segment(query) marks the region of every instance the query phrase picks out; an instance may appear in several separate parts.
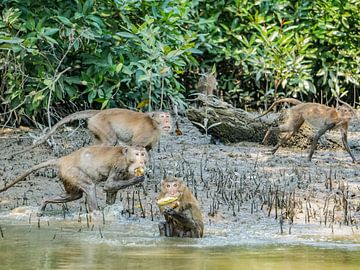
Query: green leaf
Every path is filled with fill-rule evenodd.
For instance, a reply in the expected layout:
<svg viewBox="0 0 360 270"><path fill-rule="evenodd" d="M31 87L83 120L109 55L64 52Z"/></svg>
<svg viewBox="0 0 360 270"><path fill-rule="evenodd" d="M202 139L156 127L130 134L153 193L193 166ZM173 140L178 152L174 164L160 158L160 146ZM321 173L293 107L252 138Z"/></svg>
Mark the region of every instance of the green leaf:
<svg viewBox="0 0 360 270"><path fill-rule="evenodd" d="M121 70L123 66L123 63L118 63L120 64L116 65L116 73L119 73Z"/></svg>
<svg viewBox="0 0 360 270"><path fill-rule="evenodd" d="M138 38L137 36L131 33L127 32L117 32L116 35L121 37L128 38Z"/></svg>
<svg viewBox="0 0 360 270"><path fill-rule="evenodd" d="M50 36L58 32L60 30L57 28L48 28L50 29L46 29L44 33L45 36Z"/></svg>
<svg viewBox="0 0 360 270"><path fill-rule="evenodd" d="M62 16L58 16L55 18L58 18L63 24L67 26L72 27L72 22L67 18Z"/></svg>

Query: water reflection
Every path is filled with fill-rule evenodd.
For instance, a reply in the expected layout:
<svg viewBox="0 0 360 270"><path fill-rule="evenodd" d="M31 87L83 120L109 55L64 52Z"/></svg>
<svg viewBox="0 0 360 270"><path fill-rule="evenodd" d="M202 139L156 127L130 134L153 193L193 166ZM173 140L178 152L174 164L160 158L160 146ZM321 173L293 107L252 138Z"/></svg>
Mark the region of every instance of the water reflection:
<svg viewBox="0 0 360 270"><path fill-rule="evenodd" d="M0 224L3 231L4 238L0 238L0 269L150 269L200 269L274 269L278 270L287 269L360 269L360 249L358 244L340 242L339 245L326 245L324 249L320 245L316 247L310 245L282 243L273 239L273 244L269 241L254 239L238 238L238 245L234 245L230 238L224 230L213 227L207 229L214 232L203 239L180 239L162 238L158 236L155 223L130 221L108 225L96 224L90 226L72 221L56 221L42 222L39 229L36 222L29 225L24 222L14 221L10 222L1 220Z"/></svg>

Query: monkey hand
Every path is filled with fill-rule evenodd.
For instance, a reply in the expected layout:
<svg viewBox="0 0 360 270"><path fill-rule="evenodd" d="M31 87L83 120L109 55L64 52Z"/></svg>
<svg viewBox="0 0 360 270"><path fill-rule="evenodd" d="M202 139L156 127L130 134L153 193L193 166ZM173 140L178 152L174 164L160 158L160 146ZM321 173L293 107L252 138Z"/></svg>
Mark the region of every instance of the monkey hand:
<svg viewBox="0 0 360 270"><path fill-rule="evenodd" d="M165 207L163 212L164 216L172 216L177 215L177 211L175 211L172 207L166 206L168 207Z"/></svg>

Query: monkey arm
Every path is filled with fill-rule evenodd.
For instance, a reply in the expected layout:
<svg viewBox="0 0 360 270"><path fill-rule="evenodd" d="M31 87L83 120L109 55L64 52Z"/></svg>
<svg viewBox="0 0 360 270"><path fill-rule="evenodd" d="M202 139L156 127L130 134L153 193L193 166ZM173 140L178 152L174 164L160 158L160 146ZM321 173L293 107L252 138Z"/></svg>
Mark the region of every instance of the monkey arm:
<svg viewBox="0 0 360 270"><path fill-rule="evenodd" d="M195 229L197 229L197 225L193 218L192 217L191 212L189 209L188 211L180 212L170 208L168 208L164 210L164 215L166 219L172 219L183 226L184 228L192 230Z"/></svg>
<svg viewBox="0 0 360 270"><path fill-rule="evenodd" d="M116 192L121 189L143 182L145 180L145 176L143 175L141 176L136 176L132 178L125 180L120 180L112 178L108 178L106 182L103 190L106 192Z"/></svg>

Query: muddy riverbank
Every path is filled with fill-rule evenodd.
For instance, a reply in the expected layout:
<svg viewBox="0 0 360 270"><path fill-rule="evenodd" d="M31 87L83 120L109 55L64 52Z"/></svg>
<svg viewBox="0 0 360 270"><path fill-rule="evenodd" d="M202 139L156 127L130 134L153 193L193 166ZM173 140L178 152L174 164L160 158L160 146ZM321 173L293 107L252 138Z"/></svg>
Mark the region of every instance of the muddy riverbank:
<svg viewBox="0 0 360 270"><path fill-rule="evenodd" d="M245 142L231 145L210 144L210 138L201 134L186 118L181 118L180 125L183 135L179 136L173 135L164 137L161 142L160 152L152 151L146 181L143 187L131 187L118 193L117 203L110 207L105 205L102 185L97 186L97 194L101 211L98 218L100 224L117 223L121 220L151 225L147 228L153 235L157 235L157 222L162 219L155 203L159 188L159 183L165 173L183 177L187 184L197 196L204 215L205 227L205 239L219 234L218 241L233 245L258 238L267 241L279 240L302 241L315 241L335 242L340 240L358 245L360 241L360 231L358 227L360 220L360 177L359 164L353 164L348 154L342 149L321 149L316 151L312 162L305 161L309 149L281 148L275 156L267 155L268 146ZM18 220L22 223L46 224L49 220L64 220L77 221L83 224L95 222L86 216L84 199L63 205L49 205L43 218L37 219L36 212L43 198L62 192L62 184L58 181L56 170L51 168L42 170L30 176L24 181L0 195L0 220ZM57 143L51 147L42 146L11 159L6 158L9 153L18 151L32 144L33 138L41 135L38 130L15 133L11 131L1 134L0 186L31 166L47 159L64 155L92 142L92 137L86 129L81 127L70 127L56 133L53 141ZM352 123L349 133L349 143L355 156L360 160L360 149L359 145L360 131L359 123Z"/></svg>

